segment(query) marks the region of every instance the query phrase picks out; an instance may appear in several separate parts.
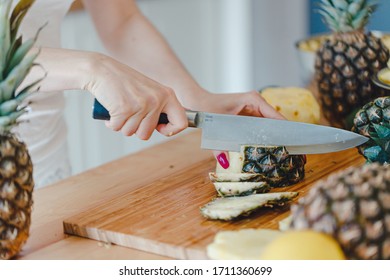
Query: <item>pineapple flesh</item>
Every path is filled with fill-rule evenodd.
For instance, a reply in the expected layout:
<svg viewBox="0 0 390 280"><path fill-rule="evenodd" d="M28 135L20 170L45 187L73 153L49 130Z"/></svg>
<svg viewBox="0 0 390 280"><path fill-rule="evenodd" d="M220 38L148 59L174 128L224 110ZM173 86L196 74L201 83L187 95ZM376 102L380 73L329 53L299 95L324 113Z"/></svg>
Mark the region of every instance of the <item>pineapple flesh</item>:
<svg viewBox="0 0 390 280"><path fill-rule="evenodd" d="M319 181L311 189L306 196L300 199L297 204L291 206L291 221L290 228L296 230L310 229L326 233L334 237L341 246L346 256L350 259L390 259L390 166L373 163L358 167L352 167L340 172L331 175L325 180Z"/></svg>
<svg viewBox="0 0 390 280"><path fill-rule="evenodd" d="M320 12L328 26L333 30L334 34L326 40L316 54L315 65L315 78L324 115L332 126L350 129L352 125L351 120L358 109L371 100L390 93L384 89L379 88L371 81L371 77L381 69L385 67L390 57L389 50L381 40L370 33L365 33L364 29L376 6L373 1L351 0L323 0L320 4Z"/></svg>
<svg viewBox="0 0 390 280"><path fill-rule="evenodd" d="M32 203L32 194L34 186L33 175L33 167L27 147L12 132L12 128L18 124L18 118L27 110L23 103L31 89L37 85L39 81L20 89L20 85L33 66L37 53L30 54L35 38L23 42L22 37L18 35L18 28L28 10L34 2L33 0L20 0L11 13L12 0L0 0L0 120L0 259L9 259L17 255L28 238L31 219Z"/></svg>
<svg viewBox="0 0 390 280"><path fill-rule="evenodd" d="M261 91L261 95L274 109L280 113L287 119L291 121L318 124L320 123L320 107L317 101L312 93L308 89L296 87L270 87Z"/></svg>
<svg viewBox="0 0 390 280"><path fill-rule="evenodd" d="M209 219L213 219L220 220L229 221L241 216L246 216L250 214L259 208L264 207L283 206L287 202L296 197L299 194L296 192L274 192L276 193L255 194L244 196L220 197L216 198L202 207L200 210L203 216Z"/></svg>
<svg viewBox="0 0 390 280"><path fill-rule="evenodd" d="M352 129L353 131L369 138L369 141L358 147L359 153L363 155L367 160L369 162L390 163L390 97L380 97L364 105L363 108L358 111L354 119L354 125Z"/></svg>

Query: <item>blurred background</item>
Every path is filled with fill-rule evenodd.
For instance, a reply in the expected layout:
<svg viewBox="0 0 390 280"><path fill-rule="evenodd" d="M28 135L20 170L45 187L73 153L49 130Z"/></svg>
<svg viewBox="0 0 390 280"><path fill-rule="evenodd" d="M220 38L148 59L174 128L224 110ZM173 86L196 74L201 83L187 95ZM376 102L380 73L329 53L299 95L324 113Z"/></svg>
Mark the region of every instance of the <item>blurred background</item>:
<svg viewBox="0 0 390 280"><path fill-rule="evenodd" d="M299 40L315 34L328 32L316 10L318 0L160 0L138 0L139 7L155 26L164 36L178 56L199 84L211 92L240 92L263 88L270 85L289 86L306 86L300 75L300 68L295 43ZM68 139L73 175L83 171L167 140L156 132L150 141L142 141L134 137L125 137L106 128L103 122L93 120L91 116L93 97L87 92L65 92L67 103L65 115L68 125ZM77 0L63 23L62 41L65 48L86 50L106 53L97 35L90 18ZM387 16L390 10L390 0L381 0L379 9L372 18L369 28L375 30L390 31L390 17Z"/></svg>

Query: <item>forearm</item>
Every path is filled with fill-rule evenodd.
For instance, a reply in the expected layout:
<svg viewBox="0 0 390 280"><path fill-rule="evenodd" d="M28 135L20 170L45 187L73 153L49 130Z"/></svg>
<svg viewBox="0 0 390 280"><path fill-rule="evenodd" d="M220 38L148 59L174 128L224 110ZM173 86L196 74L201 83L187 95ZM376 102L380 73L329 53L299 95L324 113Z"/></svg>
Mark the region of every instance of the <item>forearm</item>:
<svg viewBox="0 0 390 280"><path fill-rule="evenodd" d="M39 51L39 55L35 62L41 66L36 66L32 68L24 83L24 84L28 84L43 77L45 74L46 76L39 85L42 92L53 91L57 91L77 89L84 89L88 83L88 77L91 70L94 59L98 54L88 52L63 49L45 48L41 48ZM33 49L32 52L38 51L37 49Z"/></svg>
<svg viewBox="0 0 390 280"><path fill-rule="evenodd" d="M174 89L176 94L183 105L188 108L197 109L198 105L202 99L202 94L207 93L196 82L182 64L163 37L141 13L132 1L124 0L122 4L112 4L118 0L109 3L103 0L93 1L84 1L93 19L101 37L106 47L115 58L165 85ZM102 15L102 4L107 10ZM113 17L117 20L110 21Z"/></svg>

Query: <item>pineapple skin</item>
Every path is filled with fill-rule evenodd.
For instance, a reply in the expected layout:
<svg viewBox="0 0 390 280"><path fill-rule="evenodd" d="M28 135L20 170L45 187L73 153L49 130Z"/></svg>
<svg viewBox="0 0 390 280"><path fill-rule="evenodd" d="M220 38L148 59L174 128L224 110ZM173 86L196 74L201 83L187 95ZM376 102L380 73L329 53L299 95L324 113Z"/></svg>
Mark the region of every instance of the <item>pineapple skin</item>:
<svg viewBox="0 0 390 280"><path fill-rule="evenodd" d="M290 229L299 230L309 229L326 233L334 237L340 244L347 258L352 259L390 259L390 166L373 163L358 167L352 167L340 172L331 175L325 180L317 182L305 197L299 199L298 203L291 206L291 220Z"/></svg>
<svg viewBox="0 0 390 280"><path fill-rule="evenodd" d="M0 259L9 259L15 256L21 249L28 238L31 221L31 214L33 201L32 194L34 187L34 183L32 175L33 167L30 156L25 144L21 142L12 134L0 135L0 227Z"/></svg>
<svg viewBox="0 0 390 280"><path fill-rule="evenodd" d="M242 173L257 174L261 175L254 180L257 181L264 181L271 187L282 187L291 185L297 183L303 179L305 174L304 167L306 163L306 157L303 155L290 155L284 147L272 147L250 146L241 146L241 153L235 152L229 152L229 159L230 165L228 169L223 169L217 162L216 173Z"/></svg>
<svg viewBox="0 0 390 280"><path fill-rule="evenodd" d="M348 119L354 112L365 104L373 99L390 94L387 90L377 87L371 80L371 76L386 66L390 56L388 49L381 40L370 33L366 34L360 31L351 31L353 32L339 33L327 39L316 54L315 67L315 78L319 94L319 98L322 110L325 116L332 126L341 128L350 129L351 125Z"/></svg>
<svg viewBox="0 0 390 280"><path fill-rule="evenodd" d="M382 164L386 163L390 163L390 97L380 97L366 104L356 113L352 130L353 131L369 138L369 141L357 147L360 154L364 156L367 160L367 162L378 162Z"/></svg>

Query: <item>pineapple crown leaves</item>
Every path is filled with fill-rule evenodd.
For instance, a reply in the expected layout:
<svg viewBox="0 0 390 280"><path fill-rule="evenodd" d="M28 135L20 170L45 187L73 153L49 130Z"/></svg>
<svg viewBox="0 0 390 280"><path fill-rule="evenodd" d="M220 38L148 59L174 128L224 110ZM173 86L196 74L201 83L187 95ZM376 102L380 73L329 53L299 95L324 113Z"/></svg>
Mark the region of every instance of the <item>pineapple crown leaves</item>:
<svg viewBox="0 0 390 280"><path fill-rule="evenodd" d="M378 4L377 1L371 0L321 0L319 4L320 9L317 11L322 15L323 19L330 29L335 32L350 32L356 30L362 30L367 24L369 19L372 14L376 9Z"/></svg>
<svg viewBox="0 0 390 280"><path fill-rule="evenodd" d="M35 1L36 0L20 0L11 12L11 8L12 0L0 0L0 131L8 131L17 123L17 119L25 112L26 106L20 108L20 106L32 88L36 86L44 77L28 85L17 92L17 90L33 66L36 66L35 60L39 54L39 51L34 53L29 53L37 39L39 33L43 27L38 30L34 38L29 39L24 42L21 35L18 36L18 30L25 16Z"/></svg>
<svg viewBox="0 0 390 280"><path fill-rule="evenodd" d="M369 143L366 144L371 147L364 149L363 154L368 162L379 162L383 164L390 162L390 124L386 123L382 123L380 124L372 124L373 129L369 131L370 138Z"/></svg>

